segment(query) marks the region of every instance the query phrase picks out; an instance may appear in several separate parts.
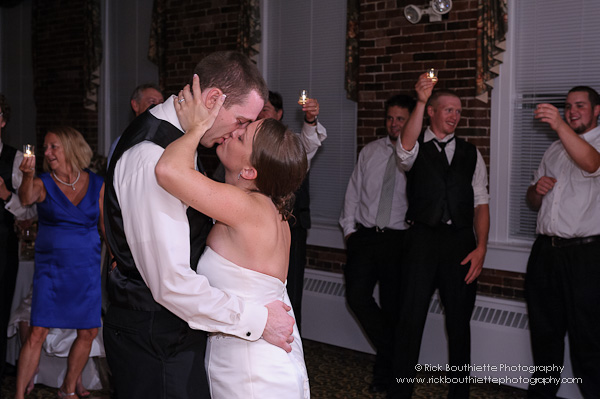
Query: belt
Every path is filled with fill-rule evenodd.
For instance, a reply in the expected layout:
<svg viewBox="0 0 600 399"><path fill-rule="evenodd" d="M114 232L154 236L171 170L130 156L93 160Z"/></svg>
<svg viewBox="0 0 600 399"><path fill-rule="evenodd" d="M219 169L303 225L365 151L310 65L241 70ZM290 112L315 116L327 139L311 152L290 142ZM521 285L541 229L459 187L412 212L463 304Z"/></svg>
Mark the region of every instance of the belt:
<svg viewBox="0 0 600 399"><path fill-rule="evenodd" d="M547 236L551 241L551 245L554 247L560 248L574 246L583 245L596 242L600 242L600 235L596 235L594 236L585 237L567 238L563 238L555 236Z"/></svg>
<svg viewBox="0 0 600 399"><path fill-rule="evenodd" d="M396 232L402 231L404 230L400 230L388 228L381 228L377 226L373 227L367 227L359 223L357 223L357 230L361 230L372 231L377 233Z"/></svg>

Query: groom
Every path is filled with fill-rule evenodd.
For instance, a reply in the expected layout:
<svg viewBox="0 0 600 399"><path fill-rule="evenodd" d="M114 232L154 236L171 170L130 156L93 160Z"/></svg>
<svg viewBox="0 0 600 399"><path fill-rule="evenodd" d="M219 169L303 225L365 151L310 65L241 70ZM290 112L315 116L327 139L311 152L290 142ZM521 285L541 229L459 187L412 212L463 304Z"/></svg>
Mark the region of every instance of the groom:
<svg viewBox="0 0 600 399"><path fill-rule="evenodd" d="M206 237L212 225L210 218L190 208L158 186L154 173L155 165L168 144L182 135L186 128L178 121L172 97L135 119L124 133L116 148L107 172L104 209L107 240L115 261L108 278L108 291L111 304L104 321L104 338L107 357L117 398L210 398L204 367L204 355L206 344L206 331L217 331L253 341L261 338L290 352L293 318L286 313L291 309L279 300L263 306L247 303L210 286L206 278L195 273L197 262L204 249ZM258 70L244 55L233 52L218 52L205 57L193 70L199 77L202 90L201 96L207 105L212 102L208 95L211 88L219 89L228 96L213 125L201 140L203 147L211 147L229 137L238 137L257 116L268 97L267 87Z"/></svg>

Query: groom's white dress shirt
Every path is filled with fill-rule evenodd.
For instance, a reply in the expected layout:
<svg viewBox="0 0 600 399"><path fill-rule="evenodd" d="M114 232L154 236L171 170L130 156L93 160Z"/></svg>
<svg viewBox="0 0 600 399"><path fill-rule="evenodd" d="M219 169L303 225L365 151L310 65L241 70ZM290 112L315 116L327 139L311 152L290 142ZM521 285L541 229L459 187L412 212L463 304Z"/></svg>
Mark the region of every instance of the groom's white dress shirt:
<svg viewBox="0 0 600 399"><path fill-rule="evenodd" d="M268 313L266 307L247 303L237 297L229 295L218 289L211 287L205 276L196 274L190 267L190 253L189 226L186 214L187 206L158 185L155 175L155 167L164 150L153 142L145 141L126 151L116 164L114 176L114 186L122 212L124 229L136 266L156 301L186 322L194 329L231 334L247 340L255 340L261 337L266 324ZM168 122L181 130L171 98L149 111L157 118Z"/></svg>

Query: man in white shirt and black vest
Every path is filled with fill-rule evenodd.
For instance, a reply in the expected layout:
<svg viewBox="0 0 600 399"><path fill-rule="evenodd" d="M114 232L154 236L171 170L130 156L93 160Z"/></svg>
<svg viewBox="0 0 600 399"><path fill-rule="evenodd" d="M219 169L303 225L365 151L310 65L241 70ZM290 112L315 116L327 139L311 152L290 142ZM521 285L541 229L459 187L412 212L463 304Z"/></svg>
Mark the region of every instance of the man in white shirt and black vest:
<svg viewBox="0 0 600 399"><path fill-rule="evenodd" d="M206 331L220 332L253 341L261 337L289 352L294 319L286 313L292 309L279 300L261 307L211 287L204 276L196 274L195 270L212 223L208 217L188 207L159 186L154 173L156 163L169 143L185 133L185 122L177 117L173 96L163 103L151 108L133 121L119 140L107 171L105 199L105 225L108 244L115 259L106 284L111 303L104 321L104 343L117 398L197 399L210 397L204 365ZM217 52L203 58L193 71L200 77L201 94L196 93L209 109L224 93L227 98L213 125L202 138L201 145L208 148L221 143L227 138L240 136L261 110L268 95L267 87L256 67L245 55L233 52ZM203 172L202 166L198 161L197 168Z"/></svg>
<svg viewBox="0 0 600 399"><path fill-rule="evenodd" d="M533 209L538 210L537 229L538 236L532 248L528 264L525 284L534 366L550 366L547 372L536 371L532 377L552 378L553 383L529 385L528 398L555 398L560 385L560 372L557 368L563 365L565 333L568 333L571 359L574 375L580 378L579 387L584 398L598 398L600 393L600 128L597 123L600 112L600 97L594 89L586 86L576 86L569 91L565 104L564 121L556 107L550 104L539 104L535 111L535 118L549 125L558 135L559 139L552 144L545 153L527 192L527 201Z"/></svg>
<svg viewBox="0 0 600 399"><path fill-rule="evenodd" d="M432 295L437 288L444 308L449 350L449 365L465 371L450 371L446 376L460 382L470 374L463 366L470 363L470 320L476 297L476 280L481 271L486 253L489 228L489 196L487 190L487 171L482 156L475 146L455 136L455 130L460 120L462 110L461 99L451 90L438 90L432 94L435 81L422 74L416 84L417 104L405 126L396 147L402 166L407 174L407 187L408 207L406 219L410 226L407 236L401 272L400 315L396 330L395 351L395 378L415 377L423 331ZM413 383L394 383L388 392L390 398L411 398ZM469 382L449 384L448 398L469 398ZM430 120L430 127L421 132L425 111Z"/></svg>

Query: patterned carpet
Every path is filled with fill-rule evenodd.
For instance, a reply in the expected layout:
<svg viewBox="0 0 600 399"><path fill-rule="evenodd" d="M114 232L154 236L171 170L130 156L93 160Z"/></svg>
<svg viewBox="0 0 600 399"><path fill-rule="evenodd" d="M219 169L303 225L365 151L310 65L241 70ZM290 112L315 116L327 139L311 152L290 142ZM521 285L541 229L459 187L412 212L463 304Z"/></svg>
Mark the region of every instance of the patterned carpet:
<svg viewBox="0 0 600 399"><path fill-rule="evenodd" d="M306 340L304 342L306 363L310 379L312 399L384 399L386 394L372 395L368 391L374 359L373 355L362 353L312 341ZM489 384L471 385L471 399L525 399L527 393L523 390ZM443 384L424 384L416 386L413 398L424 399L437 399L446 397L447 391L447 386ZM56 388L51 388L38 384L27 399L56 399ZM8 399L14 397L15 381L15 376L7 376L1 389L2 397ZM110 399L110 391L106 389L101 391L92 391L91 399ZM439 376L443 374L419 374L419 377Z"/></svg>

